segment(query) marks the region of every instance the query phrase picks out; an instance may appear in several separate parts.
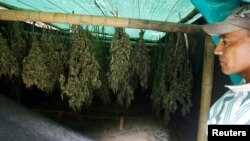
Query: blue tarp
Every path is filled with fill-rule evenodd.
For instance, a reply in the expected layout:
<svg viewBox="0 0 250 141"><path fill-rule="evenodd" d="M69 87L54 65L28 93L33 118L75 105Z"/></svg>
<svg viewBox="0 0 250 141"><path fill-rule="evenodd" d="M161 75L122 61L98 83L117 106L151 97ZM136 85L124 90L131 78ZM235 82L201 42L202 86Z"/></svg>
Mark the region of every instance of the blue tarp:
<svg viewBox="0 0 250 141"><path fill-rule="evenodd" d="M213 23L222 21L235 9L239 7L240 7L243 2L243 1L239 0L191 0L191 1L197 10L200 12L207 22L208 23ZM230 78L233 84L238 84L241 82L242 78L240 75L230 75ZM211 37L216 45L220 39L216 36ZM249 2L250 0L244 0L244 3L245 2Z"/></svg>

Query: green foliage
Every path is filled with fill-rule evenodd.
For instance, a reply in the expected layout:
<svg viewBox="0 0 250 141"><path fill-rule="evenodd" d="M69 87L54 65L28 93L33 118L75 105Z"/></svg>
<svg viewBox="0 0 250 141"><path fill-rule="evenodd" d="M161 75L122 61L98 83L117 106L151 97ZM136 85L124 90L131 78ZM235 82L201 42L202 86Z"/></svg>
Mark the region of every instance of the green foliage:
<svg viewBox="0 0 250 141"><path fill-rule="evenodd" d="M169 40L165 47L163 54L161 58L159 58L159 67L156 73L154 84L152 97L154 109L159 113L162 110L164 110L165 118L165 122L168 123L170 119L170 115L176 111L178 106L181 106L181 111L184 116L188 111L189 113L189 109L192 105L191 98L192 81L193 77L191 71L191 65L189 61L188 55L188 51L185 46L184 41L184 37L180 33L176 34L169 34Z"/></svg>
<svg viewBox="0 0 250 141"><path fill-rule="evenodd" d="M23 80L26 85L26 87L30 87L33 85L35 85L40 89L48 93L51 93L55 88L55 87L58 83L59 77L63 67L62 57L63 58L61 53L64 47L63 46L62 41L55 36L45 30L44 29L42 36L40 40L40 42L38 42L37 38L33 33L32 38L32 46L27 57L24 58L23 63L23 72L22 76Z"/></svg>
<svg viewBox="0 0 250 141"><path fill-rule="evenodd" d="M62 93L62 98L65 94L69 99L69 104L76 112L76 110L80 110L84 103L88 105L91 104L93 96L93 91L101 86L101 82L99 76L99 70L100 68L93 51L94 48L92 35L88 32L81 29L80 26L76 26L78 27L73 27L73 43L70 54L69 65L69 72L67 76L63 75L60 76L60 81Z"/></svg>
<svg viewBox="0 0 250 141"><path fill-rule="evenodd" d="M11 25L11 37L10 41L11 45L11 49L13 53L13 54L16 58L18 63L19 69L20 67L19 77L21 77L23 64L23 60L28 54L28 49L25 39L24 41L24 36L23 34L24 32L22 23L18 22L12 22Z"/></svg>
<svg viewBox="0 0 250 141"><path fill-rule="evenodd" d="M144 31L141 31L140 33L140 37L138 41L137 40L137 44L134 49L133 47L133 52L131 54L132 61L134 72L136 76L136 79L138 78L141 86L145 88L148 88L148 84L150 72L150 62L149 49L147 48L146 47L144 43L143 38Z"/></svg>
<svg viewBox="0 0 250 141"><path fill-rule="evenodd" d="M51 80L48 78L52 77L49 66L46 65L47 56L46 55L43 51L39 45L39 43L35 35L33 35L32 38L32 46L27 57L24 58L23 63L23 72L22 77L26 87L30 87L33 85L35 85L42 90L51 92L52 90L52 88L49 80Z"/></svg>
<svg viewBox="0 0 250 141"><path fill-rule="evenodd" d="M109 83L110 87L115 94L117 94L117 96L118 104L122 106L129 106L134 98L133 94L134 92L134 88L130 85L131 78L133 74L133 69L131 69L131 55L132 47L130 43L130 39L128 35L123 31L125 30L121 28L117 28L113 37L112 40L110 51L111 59L109 75Z"/></svg>
<svg viewBox="0 0 250 141"><path fill-rule="evenodd" d="M110 57L109 50L110 46L105 42L106 38L104 30L104 27L101 28L102 30L97 26L96 26L94 31L97 35L95 37L95 43L94 50L96 57L96 61L97 59L99 66L100 64L100 74L101 86L94 92L96 97L100 98L104 104L107 104L111 102L109 87L108 76L108 74L107 74L109 70Z"/></svg>
<svg viewBox="0 0 250 141"><path fill-rule="evenodd" d="M17 62L16 58L13 54L10 48L8 47L6 39L3 37L1 33L0 34L0 78L3 74L4 75L11 77L14 76L18 76L19 72L18 62Z"/></svg>
<svg viewBox="0 0 250 141"><path fill-rule="evenodd" d="M188 51L185 46L184 37L182 34L174 34L170 33L167 35L168 39L164 46L159 46L158 48L150 49L146 47L143 41L143 32L140 33L140 37L136 46L132 48L129 37L122 28L117 28L113 37L110 48L106 46L103 41L105 39L98 36L98 43L89 32L82 29L78 26L73 26L73 38L68 38L73 43L70 43L70 49L66 48L63 36L55 32L44 30L40 39L33 32L32 37L31 49L28 51L27 46L22 34L22 27L18 24L13 24L11 32L10 47L8 47L6 39L0 34L0 78L2 75L13 76L19 76L22 74L23 81L28 88L35 84L41 90L51 93L59 83L60 85L62 99L66 97L71 108L76 111L81 109L85 105L90 105L95 93L106 103L110 102L110 88L117 97L117 101L120 106L128 107L134 99L134 94L135 84L139 82L141 86L148 90L152 89L152 93L151 98L153 102L153 107L159 115L160 111L164 111L166 124L170 119L170 117L178 108L184 116L192 105L191 98L192 80L191 65L189 61ZM97 34L99 34L99 29L97 29Z"/></svg>

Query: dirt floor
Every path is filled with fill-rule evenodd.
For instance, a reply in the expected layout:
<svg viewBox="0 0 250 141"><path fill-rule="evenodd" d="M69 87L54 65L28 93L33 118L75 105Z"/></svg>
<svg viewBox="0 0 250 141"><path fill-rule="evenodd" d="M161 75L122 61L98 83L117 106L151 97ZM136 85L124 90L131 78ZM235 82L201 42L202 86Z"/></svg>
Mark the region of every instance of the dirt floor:
<svg viewBox="0 0 250 141"><path fill-rule="evenodd" d="M75 118L69 119L71 118L67 118L67 120L64 120L63 124L78 131L82 132L82 133L95 139L98 141L170 141L168 134L168 130L164 128L164 127L161 123L156 120L152 118L144 118L128 117L124 116L124 121L123 128L120 124L120 118L99 118L99 119L95 117L90 118L90 117L85 118L81 117L77 119Z"/></svg>
<svg viewBox="0 0 250 141"><path fill-rule="evenodd" d="M97 106L89 108L77 113L71 110L64 104L64 108L57 105L63 105L61 101L47 101L41 105L32 108L35 111L37 111L53 120L60 123L65 126L92 138L98 141L172 141L168 131L169 130L163 122L155 117L150 105L146 105L145 101L140 103L133 104L130 108L126 109L118 108L120 107L112 105L106 106Z"/></svg>

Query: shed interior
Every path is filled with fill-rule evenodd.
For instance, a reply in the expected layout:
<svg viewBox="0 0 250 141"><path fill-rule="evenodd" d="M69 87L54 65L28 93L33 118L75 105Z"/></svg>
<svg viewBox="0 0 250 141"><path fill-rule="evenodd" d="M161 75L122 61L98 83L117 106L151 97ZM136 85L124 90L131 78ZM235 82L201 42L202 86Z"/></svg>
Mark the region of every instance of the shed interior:
<svg viewBox="0 0 250 141"><path fill-rule="evenodd" d="M38 1L20 0L0 0L0 93L33 112L38 113L64 127L68 128L99 141L196 141L204 141L196 138L198 134L200 105L204 67L204 58L206 38L200 27L204 24L223 20L228 13L237 7L249 3L247 0L237 1L202 0L198 1L194 0L129 0L125 1L119 0L42 0ZM218 62L218 58L214 58L212 69L212 87L211 104L226 91L222 85L232 83L236 84L241 78L237 76L226 77L221 73ZM216 12L224 7L222 14L217 16ZM212 37L213 44L217 43L217 37ZM15 132L25 135L21 129ZM213 7L212 3L221 4ZM48 134L49 130L42 134Z"/></svg>

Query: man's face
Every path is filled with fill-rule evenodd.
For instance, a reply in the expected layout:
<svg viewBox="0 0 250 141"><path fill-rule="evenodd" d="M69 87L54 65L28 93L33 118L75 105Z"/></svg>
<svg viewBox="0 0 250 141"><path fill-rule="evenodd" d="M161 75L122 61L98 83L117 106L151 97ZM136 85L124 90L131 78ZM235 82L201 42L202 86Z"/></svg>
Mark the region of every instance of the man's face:
<svg viewBox="0 0 250 141"><path fill-rule="evenodd" d="M230 75L231 74L241 74L244 78L246 74L247 75L250 75L250 35L247 35L247 31L242 29L243 30L238 30L230 33L224 34L220 36L220 41L215 50L214 51L215 54L220 56L219 57L221 68L223 73Z"/></svg>

